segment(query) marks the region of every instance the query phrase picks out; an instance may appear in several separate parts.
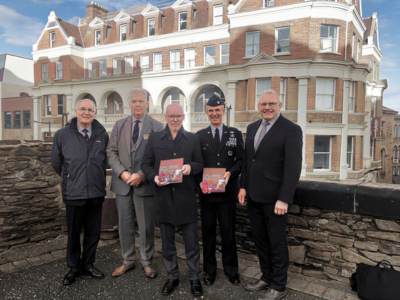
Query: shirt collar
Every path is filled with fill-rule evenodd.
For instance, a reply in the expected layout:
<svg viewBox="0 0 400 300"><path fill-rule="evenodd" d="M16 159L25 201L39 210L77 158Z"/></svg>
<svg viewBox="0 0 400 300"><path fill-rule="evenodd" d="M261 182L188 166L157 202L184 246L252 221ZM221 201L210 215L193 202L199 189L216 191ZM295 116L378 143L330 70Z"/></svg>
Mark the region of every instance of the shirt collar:
<svg viewBox="0 0 400 300"><path fill-rule="evenodd" d="M133 125L136 120L140 120L140 121L143 125L144 120L146 116L146 113L142 118L138 119L137 119L132 115L131 114L132 118L132 123Z"/></svg>
<svg viewBox="0 0 400 300"><path fill-rule="evenodd" d="M79 123L78 121L77 123L77 127L79 132L83 132L81 131L85 128L84 127L82 127ZM91 135L92 131L92 125L91 125L87 128L86 128L88 131L89 135Z"/></svg>
<svg viewBox="0 0 400 300"><path fill-rule="evenodd" d="M280 113L278 113L278 115L274 117L274 118L267 122L272 126L280 116ZM262 121L261 125L263 123ZM263 121L265 121L264 119Z"/></svg>
<svg viewBox="0 0 400 300"><path fill-rule="evenodd" d="M216 128L218 128L220 135L223 131L223 123L222 123ZM215 133L216 127L215 127L211 125L210 124L211 130L213 135L215 135Z"/></svg>

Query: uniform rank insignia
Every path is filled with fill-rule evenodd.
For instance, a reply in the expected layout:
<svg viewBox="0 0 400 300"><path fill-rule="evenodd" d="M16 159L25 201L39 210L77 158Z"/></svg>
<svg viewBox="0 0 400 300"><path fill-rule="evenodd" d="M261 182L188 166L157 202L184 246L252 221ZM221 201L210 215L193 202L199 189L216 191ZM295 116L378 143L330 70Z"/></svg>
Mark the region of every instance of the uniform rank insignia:
<svg viewBox="0 0 400 300"><path fill-rule="evenodd" d="M231 151L228 151L228 155L231 156L233 155L233 151L229 150Z"/></svg>

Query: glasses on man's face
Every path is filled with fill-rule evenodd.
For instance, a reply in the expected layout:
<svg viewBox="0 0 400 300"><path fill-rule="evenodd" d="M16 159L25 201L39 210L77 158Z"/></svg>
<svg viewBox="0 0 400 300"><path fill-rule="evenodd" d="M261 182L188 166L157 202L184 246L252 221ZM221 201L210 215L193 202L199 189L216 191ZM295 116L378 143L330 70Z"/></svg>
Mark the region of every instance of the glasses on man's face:
<svg viewBox="0 0 400 300"><path fill-rule="evenodd" d="M167 117L171 120L175 120L175 119L179 120L183 118L185 116L183 115L167 115Z"/></svg>
<svg viewBox="0 0 400 300"><path fill-rule="evenodd" d="M130 102L134 105L138 104L142 105L146 102L143 100L131 100Z"/></svg>
<svg viewBox="0 0 400 300"><path fill-rule="evenodd" d="M271 107L275 107L278 103L279 102L271 102L267 103L259 103L258 105L262 107L267 107L267 106Z"/></svg>
<svg viewBox="0 0 400 300"><path fill-rule="evenodd" d="M96 111L90 108L87 109L83 107L82 107L78 109L82 114L86 113L86 112L90 114L94 114L95 112Z"/></svg>

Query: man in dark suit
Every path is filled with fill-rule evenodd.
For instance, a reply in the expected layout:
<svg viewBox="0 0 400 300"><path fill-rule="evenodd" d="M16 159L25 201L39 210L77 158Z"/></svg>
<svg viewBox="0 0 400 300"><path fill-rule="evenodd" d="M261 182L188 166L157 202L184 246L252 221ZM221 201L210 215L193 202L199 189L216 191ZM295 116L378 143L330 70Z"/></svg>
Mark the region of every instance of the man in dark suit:
<svg viewBox="0 0 400 300"><path fill-rule="evenodd" d="M226 172L223 177L226 183L225 192L221 193L200 193L202 217L203 257L204 271L204 275L203 280L206 285L210 285L214 284L217 269L216 250L216 232L217 218L220 228L222 243L222 262L225 274L228 276L230 282L236 285L240 283L238 272L238 260L235 235L236 213L236 206L239 187L238 179L241 169L243 158L243 144L242 133L235 128L225 126L222 121L225 110L225 105L217 95L213 95L207 102L206 112L211 124L210 126L197 132L200 138L201 149L205 168L225 168Z"/></svg>
<svg viewBox="0 0 400 300"><path fill-rule="evenodd" d="M281 104L279 95L274 90L269 90L262 93L259 99L258 106L262 119L251 124L247 128L244 158L240 183L239 202L243 205L247 204L253 239L256 245L262 275L259 281L245 285L246 289L253 291L268 289L266 294L260 295L257 299L277 300L283 298L286 294L287 272L289 260L286 236L286 216L288 205L292 203L296 187L301 173L302 153L302 131L300 127L280 115Z"/></svg>
<svg viewBox="0 0 400 300"><path fill-rule="evenodd" d="M157 274L156 270L152 266L152 258L155 250L154 241L154 236L155 222L151 207L153 203L154 186L147 181L145 176L140 167L147 140L151 132L160 131L164 128L162 123L154 119L147 114L148 102L147 91L135 86L130 93L128 99L132 115L117 121L112 130L107 150L109 163L112 169L111 191L116 192L116 201L119 218L119 222L118 226L123 262L122 266L116 268L112 274L113 277L119 277L135 267L135 215L138 223L140 242L140 255L141 265L147 278L155 278Z"/></svg>
<svg viewBox="0 0 400 300"><path fill-rule="evenodd" d="M202 287L199 279L200 265L200 250L197 233L197 205L195 193L195 183L194 176L200 173L203 168L203 160L201 154L199 137L192 133L185 131L181 124L185 117L182 107L178 104L171 104L167 106L165 119L168 125L160 132L155 132L150 135L143 158L141 168L149 181L156 183L156 189L154 197L155 203L155 216L161 231L163 261L168 274L168 280L162 288L162 295L169 295L179 283L179 272L175 240L175 228L180 226L185 244L186 262L189 267L188 276L190 281L192 294L199 297L202 293ZM164 181L159 180L160 161L165 160L183 158L182 172L183 176L181 183L168 184Z"/></svg>

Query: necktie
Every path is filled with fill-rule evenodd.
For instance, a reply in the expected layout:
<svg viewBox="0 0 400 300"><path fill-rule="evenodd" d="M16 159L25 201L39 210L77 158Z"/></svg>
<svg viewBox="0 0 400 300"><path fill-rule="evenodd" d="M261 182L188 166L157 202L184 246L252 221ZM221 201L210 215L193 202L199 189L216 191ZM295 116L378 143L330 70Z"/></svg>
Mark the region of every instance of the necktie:
<svg viewBox="0 0 400 300"><path fill-rule="evenodd" d="M265 135L267 130L267 126L269 125L269 122L265 121L263 122L263 126L261 130L255 145L255 149L256 151L261 141Z"/></svg>
<svg viewBox="0 0 400 300"><path fill-rule="evenodd" d="M216 147L217 147L218 150L220 145L220 140L219 129L217 128L216 127L215 132L214 139Z"/></svg>
<svg viewBox="0 0 400 300"><path fill-rule="evenodd" d="M84 129L81 131L85 134L84 137L85 141L88 141L89 138L88 131L89 133L88 129Z"/></svg>
<svg viewBox="0 0 400 300"><path fill-rule="evenodd" d="M135 145L137 141L139 136L139 124L140 120L136 120L135 123L133 133L133 142Z"/></svg>

